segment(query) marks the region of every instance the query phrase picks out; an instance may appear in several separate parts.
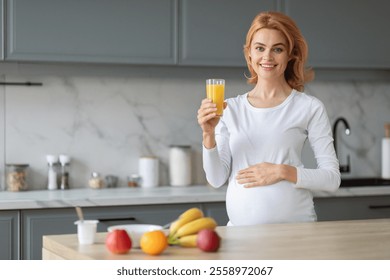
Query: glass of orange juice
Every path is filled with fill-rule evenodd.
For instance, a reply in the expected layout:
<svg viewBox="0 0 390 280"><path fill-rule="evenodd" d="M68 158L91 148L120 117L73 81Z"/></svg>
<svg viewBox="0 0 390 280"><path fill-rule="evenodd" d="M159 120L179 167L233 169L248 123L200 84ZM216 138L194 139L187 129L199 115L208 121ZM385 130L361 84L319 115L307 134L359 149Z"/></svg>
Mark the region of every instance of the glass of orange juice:
<svg viewBox="0 0 390 280"><path fill-rule="evenodd" d="M207 98L217 105L217 113L216 111L217 116L222 116L223 114L224 93L225 89L225 80L223 79L207 79L206 82L206 88Z"/></svg>

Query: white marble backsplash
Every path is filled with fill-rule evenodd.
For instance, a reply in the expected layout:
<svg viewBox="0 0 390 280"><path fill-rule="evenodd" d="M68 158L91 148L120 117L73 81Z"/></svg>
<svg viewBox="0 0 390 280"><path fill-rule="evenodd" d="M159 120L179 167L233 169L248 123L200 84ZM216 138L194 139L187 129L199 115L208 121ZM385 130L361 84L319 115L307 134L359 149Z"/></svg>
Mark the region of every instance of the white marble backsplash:
<svg viewBox="0 0 390 280"><path fill-rule="evenodd" d="M119 185L124 186L129 175L138 172L138 157L149 155L157 156L160 160L160 185L169 184L168 169L169 146L173 144L191 145L193 153L193 184L204 184L205 180L201 163L201 131L197 124L196 115L199 104L204 95L204 79L212 76L214 70L180 68L174 69L161 67L157 69L143 68L136 68L128 75L121 75L117 77L113 75L37 75L9 74L3 75L3 81L34 81L43 83L42 87L27 87L5 86L0 89L1 119L0 150L4 163L29 163L29 189L45 189L47 184L47 171L46 154L68 154L72 157L70 182L72 188L86 188L91 172L96 171L104 175L112 174L119 177ZM331 122L341 115L349 121L351 128L351 136L340 135L339 142L340 162L345 165L347 153L351 156L351 173L345 176L380 176L380 148L384 122L390 122L390 83L376 82L342 82L313 82L306 87L306 92L315 96L322 100L327 108ZM232 70L216 69L216 76L226 78L228 97L242 94L250 88L246 83L241 70ZM316 166L309 151L305 151L305 160L309 166ZM4 178L4 167L0 170ZM4 189L4 180L1 188Z"/></svg>

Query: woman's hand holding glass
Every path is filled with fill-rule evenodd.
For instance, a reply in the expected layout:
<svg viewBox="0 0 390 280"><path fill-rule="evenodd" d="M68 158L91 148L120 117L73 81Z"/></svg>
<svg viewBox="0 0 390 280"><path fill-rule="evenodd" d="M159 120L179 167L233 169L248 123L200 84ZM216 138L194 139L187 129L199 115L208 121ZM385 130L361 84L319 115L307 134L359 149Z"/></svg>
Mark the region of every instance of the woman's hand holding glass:
<svg viewBox="0 0 390 280"><path fill-rule="evenodd" d="M203 132L203 143L206 148L213 148L215 145L215 128L219 122L220 118L217 114L217 106L209 98L203 99L197 115L198 122ZM228 105L224 101L224 109Z"/></svg>
<svg viewBox="0 0 390 280"><path fill-rule="evenodd" d="M202 129L204 133L209 134L213 134L216 126L217 125L219 121L219 117L216 116L217 106L210 99L204 98L206 99L203 99L197 115L198 123Z"/></svg>

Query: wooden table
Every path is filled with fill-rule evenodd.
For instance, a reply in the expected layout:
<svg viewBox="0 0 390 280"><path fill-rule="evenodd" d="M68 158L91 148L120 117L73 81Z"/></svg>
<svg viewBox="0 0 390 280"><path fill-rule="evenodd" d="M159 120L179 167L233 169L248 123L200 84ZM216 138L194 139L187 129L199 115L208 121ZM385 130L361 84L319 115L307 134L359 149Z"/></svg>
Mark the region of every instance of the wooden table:
<svg viewBox="0 0 390 280"><path fill-rule="evenodd" d="M239 260L252 259L285 260L294 259L303 260L318 259L322 260L361 259L390 259L390 219L374 219L370 220L339 221L289 224L275 224L240 227L218 227L217 231L222 239L221 247L217 253L209 253L203 252L197 248L183 248L175 246L170 246L160 256L150 256L145 254L139 249L133 249L126 255L115 255L107 251L104 242L107 233L97 233L97 243L91 245L79 245L75 234L69 235L55 235L43 237L43 259L70 259L74 260L83 259L95 260L116 259L168 259L173 260L188 259L220 259L224 260L235 259Z"/></svg>

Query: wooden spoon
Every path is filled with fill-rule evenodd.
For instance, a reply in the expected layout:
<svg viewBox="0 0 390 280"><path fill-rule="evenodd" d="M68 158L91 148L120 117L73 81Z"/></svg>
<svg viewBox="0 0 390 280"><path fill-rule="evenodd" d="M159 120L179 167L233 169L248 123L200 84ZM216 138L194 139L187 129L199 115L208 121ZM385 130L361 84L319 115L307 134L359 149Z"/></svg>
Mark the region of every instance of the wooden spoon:
<svg viewBox="0 0 390 280"><path fill-rule="evenodd" d="M81 223L82 222L84 221L84 219L83 213L81 207L77 206L76 207L75 206L78 217Z"/></svg>

